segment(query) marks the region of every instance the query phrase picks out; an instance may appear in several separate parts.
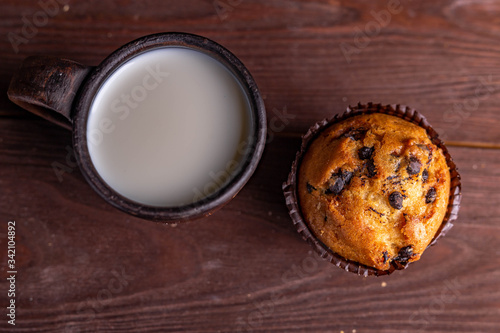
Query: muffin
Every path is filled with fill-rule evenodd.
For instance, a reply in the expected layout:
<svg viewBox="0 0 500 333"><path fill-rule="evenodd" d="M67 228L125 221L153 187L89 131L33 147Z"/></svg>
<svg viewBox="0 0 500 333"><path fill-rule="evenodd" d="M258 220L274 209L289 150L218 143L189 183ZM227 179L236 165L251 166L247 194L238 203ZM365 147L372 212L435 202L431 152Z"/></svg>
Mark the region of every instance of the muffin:
<svg viewBox="0 0 500 333"><path fill-rule="evenodd" d="M424 251L444 230L451 217L456 218L456 212L450 208L458 206L460 187L458 173L446 149L435 133L418 113L408 108L368 104L349 109L347 113L313 128L304 138L303 149L298 155L288 183L284 185L285 197L291 186L294 195L286 197L292 217L299 227L299 232L308 231L313 239L323 256L328 253L340 258L345 266L352 265L350 269L360 273L360 268L366 267L364 275L373 274L380 275L404 268L411 262L419 260Z"/></svg>

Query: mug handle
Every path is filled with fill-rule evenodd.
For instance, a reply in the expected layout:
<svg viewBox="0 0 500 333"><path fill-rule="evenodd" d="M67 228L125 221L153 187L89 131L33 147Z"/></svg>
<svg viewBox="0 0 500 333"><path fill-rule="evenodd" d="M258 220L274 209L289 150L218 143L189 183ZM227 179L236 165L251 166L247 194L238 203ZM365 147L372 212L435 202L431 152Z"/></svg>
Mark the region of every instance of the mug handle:
<svg viewBox="0 0 500 333"><path fill-rule="evenodd" d="M23 61L21 67L13 77L8 90L8 96L11 101L25 109L63 127L72 130L72 115L71 113L73 100L82 82L92 68L70 60L56 58L45 56L30 56Z"/></svg>

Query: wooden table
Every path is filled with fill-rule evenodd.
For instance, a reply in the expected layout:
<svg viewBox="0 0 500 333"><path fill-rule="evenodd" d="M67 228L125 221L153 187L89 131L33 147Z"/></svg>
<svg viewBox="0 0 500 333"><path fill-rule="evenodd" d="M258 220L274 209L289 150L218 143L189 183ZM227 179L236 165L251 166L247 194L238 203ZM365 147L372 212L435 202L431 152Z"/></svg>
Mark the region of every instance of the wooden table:
<svg viewBox="0 0 500 333"><path fill-rule="evenodd" d="M0 6L0 168L0 279L0 332L344 332L500 332L500 114L500 4L495 1L409 1L347 1L223 0L145 1L3 0ZM68 58L93 66L121 45L140 36L163 31L181 31L200 34L223 44L241 59L253 74L265 99L269 120L275 124L260 164L252 179L232 202L214 215L197 221L169 226L136 219L115 209L103 201L84 180L78 168L69 167L59 182L52 163L66 164L67 147L71 146L71 133L11 104L6 95L10 78L27 55L39 54ZM424 114L445 139L463 177L463 202L458 221L450 233L407 270L385 277L358 277L319 259L294 230L280 192L303 133L316 121L339 113L358 101L408 104ZM16 326L8 325L6 315L8 303L7 221L16 221Z"/></svg>

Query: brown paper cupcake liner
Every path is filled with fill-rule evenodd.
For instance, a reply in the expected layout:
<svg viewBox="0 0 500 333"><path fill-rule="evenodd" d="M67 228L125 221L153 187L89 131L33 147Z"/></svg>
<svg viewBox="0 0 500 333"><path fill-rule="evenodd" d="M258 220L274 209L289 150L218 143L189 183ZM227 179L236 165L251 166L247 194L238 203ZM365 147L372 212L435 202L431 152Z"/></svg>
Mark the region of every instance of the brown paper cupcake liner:
<svg viewBox="0 0 500 333"><path fill-rule="evenodd" d="M359 104L356 106L347 108L346 112L336 115L330 119L325 119L313 125L302 138L302 144L293 163L287 180L283 185L283 191L290 216L298 232L315 250L322 258L347 271L364 276L377 276L388 275L395 271L407 268L408 264L404 265L393 262L389 270L380 270L347 259L333 252L314 235L302 215L297 194L297 173L301 160L309 145L323 129L351 117L363 114L380 113L396 116L420 126L426 130L432 142L442 150L450 170L450 193L449 202L444 220L430 243L429 247L435 244L439 238L444 236L453 226L452 222L457 219L461 198L461 181L457 168L444 144L424 116L408 106L398 105L364 104Z"/></svg>

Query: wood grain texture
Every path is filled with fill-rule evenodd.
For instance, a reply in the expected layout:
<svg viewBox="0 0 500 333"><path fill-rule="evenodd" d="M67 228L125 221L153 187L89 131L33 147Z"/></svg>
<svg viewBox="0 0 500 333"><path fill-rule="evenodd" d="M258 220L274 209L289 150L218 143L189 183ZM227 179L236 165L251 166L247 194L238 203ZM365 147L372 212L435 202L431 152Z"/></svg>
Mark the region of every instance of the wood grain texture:
<svg viewBox="0 0 500 333"><path fill-rule="evenodd" d="M0 88L5 91L10 78L25 56L39 54L70 58L88 65L96 65L120 45L143 35L160 31L182 31L202 34L228 47L247 65L259 84L269 108L287 108L295 117L287 129L303 133L313 121L341 112L349 104L372 101L385 104L400 103L409 105L425 114L447 139L473 141L499 141L500 114L495 109L500 87L499 29L495 22L500 13L500 7L488 0L471 3L467 1L402 1L398 14L390 14L386 1L240 1L219 15L214 6L215 1L150 1L135 4L129 1L113 2L104 1L70 2L68 11L64 12L61 5L57 14L47 20L27 42L19 45L17 55L7 37L0 40L0 47L4 50L0 67ZM12 32L22 37L23 17L30 21L40 8L25 1L4 3L0 18L0 30L5 37ZM19 110L4 100L0 106L4 114L17 114ZM353 49L349 64L341 49L343 43ZM383 11L390 15L381 25L374 15Z"/></svg>
<svg viewBox="0 0 500 333"><path fill-rule="evenodd" d="M401 1L402 9L347 62L340 48L341 43L355 44L356 32L375 20L371 12L388 10L387 1L234 1L226 16L219 16L212 0L158 1L67 1L69 8L54 15L15 53L8 39L8 33L22 33L23 15L29 18L41 8L35 1L7 0L0 4L0 109L0 307L6 307L6 221L17 221L17 317L15 330L6 322L5 311L1 311L0 332L355 332L498 332L500 328L500 192L500 149L498 98L500 90L500 7L495 1ZM119 46L135 38L158 31L183 31L204 35L226 46L246 64L259 84L268 109L271 136L257 173L233 201L212 216L173 227L136 219L109 206L88 186L68 153L72 138L69 132L25 112L6 100L8 81L25 56L36 54L60 56L94 66ZM383 278L360 278L320 260L292 228L280 189L300 142L299 137L313 122L340 112L357 101L407 104L422 112L447 140L471 143L449 149L462 174L464 198L456 227L408 269ZM53 162L69 167L59 180L53 170ZM475 143L488 143L493 149L479 149Z"/></svg>
<svg viewBox="0 0 500 333"><path fill-rule="evenodd" d="M407 270L382 278L361 278L341 270L317 258L293 229L284 206L280 188L299 143L297 139L277 138L269 144L259 169L245 189L227 207L208 218L172 227L136 219L120 213L105 203L91 190L77 170L64 176L60 183L50 167L53 161L65 163L64 145L71 143L65 130L49 127L43 120L23 123L17 120L2 120L2 133L7 133L1 154L5 156L0 173L2 190L0 215L3 221L16 218L18 239L19 331L40 330L69 332L118 331L158 331L235 332L239 330L258 332L352 331L363 332L416 332L423 328L435 332L495 332L500 325L498 240L500 236L500 212L497 185L500 181L500 151L462 148L450 148L464 178L464 199L459 221L450 233ZM55 134L40 141L45 131ZM6 257L4 245L0 250L1 259ZM2 279L1 288L5 291L6 285ZM2 261L1 273L6 272Z"/></svg>

